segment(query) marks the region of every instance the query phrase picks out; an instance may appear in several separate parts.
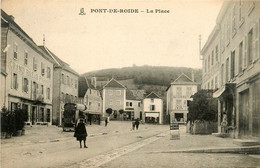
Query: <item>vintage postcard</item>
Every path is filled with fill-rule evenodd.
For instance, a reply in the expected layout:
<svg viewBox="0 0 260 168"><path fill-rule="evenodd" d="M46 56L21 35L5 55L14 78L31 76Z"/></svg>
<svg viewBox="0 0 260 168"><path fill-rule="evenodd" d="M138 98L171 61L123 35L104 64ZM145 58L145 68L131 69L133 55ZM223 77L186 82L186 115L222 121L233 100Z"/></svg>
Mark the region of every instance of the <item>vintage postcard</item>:
<svg viewBox="0 0 260 168"><path fill-rule="evenodd" d="M232 0L226 1L218 0L84 0L1 0L1 76L0 80L1 144L1 168L34 168L93 167L110 168L119 167L123 168L178 167L260 167L260 55L260 1Z"/></svg>

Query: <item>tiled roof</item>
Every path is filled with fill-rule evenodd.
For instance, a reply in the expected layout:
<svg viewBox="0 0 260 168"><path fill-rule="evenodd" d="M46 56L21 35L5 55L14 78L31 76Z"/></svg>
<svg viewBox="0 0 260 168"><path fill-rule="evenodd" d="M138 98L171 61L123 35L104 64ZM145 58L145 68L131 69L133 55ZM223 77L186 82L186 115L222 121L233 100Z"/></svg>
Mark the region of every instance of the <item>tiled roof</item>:
<svg viewBox="0 0 260 168"><path fill-rule="evenodd" d="M68 64L60 59L60 58L50 51L47 47L43 46L39 46L39 48L40 48L53 59L56 63L56 65L60 66L64 69L78 76L80 75L70 67L69 64Z"/></svg>
<svg viewBox="0 0 260 168"><path fill-rule="evenodd" d="M150 94L145 97L147 98L160 98L156 93L152 92Z"/></svg>
<svg viewBox="0 0 260 168"><path fill-rule="evenodd" d="M83 98L84 97L86 92L88 88L87 82L85 77L79 77L79 81L78 92L78 96Z"/></svg>
<svg viewBox="0 0 260 168"><path fill-rule="evenodd" d="M117 88L126 88L126 87L118 82L118 81L113 78L104 86L104 88L108 87Z"/></svg>

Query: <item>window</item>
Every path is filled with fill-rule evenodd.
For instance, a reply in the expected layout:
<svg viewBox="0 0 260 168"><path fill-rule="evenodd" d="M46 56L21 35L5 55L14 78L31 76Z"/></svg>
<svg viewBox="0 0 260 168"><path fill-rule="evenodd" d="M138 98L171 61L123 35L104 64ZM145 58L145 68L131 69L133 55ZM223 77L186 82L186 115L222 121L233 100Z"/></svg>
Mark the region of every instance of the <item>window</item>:
<svg viewBox="0 0 260 168"><path fill-rule="evenodd" d="M41 93L43 96L44 92L44 87L45 86L41 85Z"/></svg>
<svg viewBox="0 0 260 168"><path fill-rule="evenodd" d="M231 53L231 69L230 76L231 74L231 79L233 79L235 75L235 51L234 51L232 52Z"/></svg>
<svg viewBox="0 0 260 168"><path fill-rule="evenodd" d="M41 75L44 76L45 74L45 67L44 63L41 63Z"/></svg>
<svg viewBox="0 0 260 168"><path fill-rule="evenodd" d="M129 102L126 102L126 106L129 106Z"/></svg>
<svg viewBox="0 0 260 168"><path fill-rule="evenodd" d="M152 104L154 101L153 97L151 100Z"/></svg>
<svg viewBox="0 0 260 168"><path fill-rule="evenodd" d="M141 103L139 101L138 103L138 107L141 107Z"/></svg>
<svg viewBox="0 0 260 168"><path fill-rule="evenodd" d="M186 87L186 97L189 98L190 98L190 97L192 94L192 87Z"/></svg>
<svg viewBox="0 0 260 168"><path fill-rule="evenodd" d="M229 68L229 58L227 58L226 63L226 78L225 83L229 81L230 77L229 79L229 71L230 73Z"/></svg>
<svg viewBox="0 0 260 168"><path fill-rule="evenodd" d="M111 90L109 90L108 93L109 95L113 95L113 91Z"/></svg>
<svg viewBox="0 0 260 168"><path fill-rule="evenodd" d="M176 94L177 98L181 98L182 96L182 87L177 87L176 90Z"/></svg>
<svg viewBox="0 0 260 168"><path fill-rule="evenodd" d="M154 111L155 109L155 105L150 105L150 111Z"/></svg>
<svg viewBox="0 0 260 168"><path fill-rule="evenodd" d="M73 86L73 79L71 77L71 86Z"/></svg>
<svg viewBox="0 0 260 168"><path fill-rule="evenodd" d="M121 95L121 91L119 90L117 90L116 93L116 95Z"/></svg>
<svg viewBox="0 0 260 168"><path fill-rule="evenodd" d="M211 65L214 65L214 49L212 52L211 58L212 56Z"/></svg>
<svg viewBox="0 0 260 168"><path fill-rule="evenodd" d="M67 78L67 85L70 86L70 79L68 75Z"/></svg>
<svg viewBox="0 0 260 168"><path fill-rule="evenodd" d="M176 109L182 109L182 100L176 100Z"/></svg>
<svg viewBox="0 0 260 168"><path fill-rule="evenodd" d="M218 44L215 49L215 57L217 63L218 61L218 52L219 54L218 48Z"/></svg>
<svg viewBox="0 0 260 168"><path fill-rule="evenodd" d="M244 21L243 12L243 0L240 0L239 5L239 17L240 27L242 25Z"/></svg>
<svg viewBox="0 0 260 168"><path fill-rule="evenodd" d="M242 41L239 45L239 72L242 72L243 66L243 43Z"/></svg>
<svg viewBox="0 0 260 168"><path fill-rule="evenodd" d="M91 104L93 103L89 102L89 111L91 108Z"/></svg>
<svg viewBox="0 0 260 168"><path fill-rule="evenodd" d="M210 69L210 54L208 57L208 72Z"/></svg>
<svg viewBox="0 0 260 168"><path fill-rule="evenodd" d="M205 59L205 72L207 72L207 59Z"/></svg>
<svg viewBox="0 0 260 168"><path fill-rule="evenodd" d="M129 103L130 107L132 107L132 102Z"/></svg>
<svg viewBox="0 0 260 168"><path fill-rule="evenodd" d="M91 89L89 89L89 93L91 94Z"/></svg>
<svg viewBox="0 0 260 168"><path fill-rule="evenodd" d="M23 91L27 93L28 93L28 86L29 82L27 78L24 78L23 81Z"/></svg>
<svg viewBox="0 0 260 168"><path fill-rule="evenodd" d="M62 84L65 84L65 78L63 73L62 76Z"/></svg>
<svg viewBox="0 0 260 168"><path fill-rule="evenodd" d="M47 78L51 78L51 71L50 67L47 67Z"/></svg>
<svg viewBox="0 0 260 168"><path fill-rule="evenodd" d="M28 65L28 53L29 52L25 51L24 56L24 65Z"/></svg>
<svg viewBox="0 0 260 168"><path fill-rule="evenodd" d="M47 99L50 100L50 88L47 88Z"/></svg>
<svg viewBox="0 0 260 168"><path fill-rule="evenodd" d="M234 35L236 32L236 21L235 23L236 20L236 16L235 18L236 14L236 9L235 4L232 10L232 34Z"/></svg>
<svg viewBox="0 0 260 168"><path fill-rule="evenodd" d="M36 71L37 71L37 60L34 56L33 58L33 70Z"/></svg>
<svg viewBox="0 0 260 168"><path fill-rule="evenodd" d="M17 59L18 57L18 48L17 44L14 44L13 53L14 51L14 57L12 58Z"/></svg>
<svg viewBox="0 0 260 168"><path fill-rule="evenodd" d="M99 110L101 106L99 102L98 104L98 108Z"/></svg>
<svg viewBox="0 0 260 168"><path fill-rule="evenodd" d="M76 81L75 79L75 87L77 90L78 83L77 79Z"/></svg>
<svg viewBox="0 0 260 168"><path fill-rule="evenodd" d="M18 88L18 77L16 73L13 73L13 77L12 88L17 90Z"/></svg>
<svg viewBox="0 0 260 168"><path fill-rule="evenodd" d="M65 102L65 96L63 92L62 91L61 97L61 101L64 102Z"/></svg>
<svg viewBox="0 0 260 168"><path fill-rule="evenodd" d="M113 101L111 100L109 100L109 105L113 105Z"/></svg>
<svg viewBox="0 0 260 168"><path fill-rule="evenodd" d="M75 103L77 103L78 99L77 101L77 96L75 96Z"/></svg>
<svg viewBox="0 0 260 168"><path fill-rule="evenodd" d="M253 58L253 30L252 28L248 34L248 48L247 52L249 53L247 53L248 59L248 63L247 61L248 65L252 64Z"/></svg>
<svg viewBox="0 0 260 168"><path fill-rule="evenodd" d="M215 79L215 89L219 88L218 87L218 76L216 76Z"/></svg>
<svg viewBox="0 0 260 168"><path fill-rule="evenodd" d="M211 89L214 89L213 78L211 81Z"/></svg>
<svg viewBox="0 0 260 168"><path fill-rule="evenodd" d="M222 64L221 67L221 79L220 77L221 81L221 85L225 84L224 83L224 64Z"/></svg>
<svg viewBox="0 0 260 168"><path fill-rule="evenodd" d="M121 101L117 100L119 101L116 101L116 103L119 107L121 105Z"/></svg>

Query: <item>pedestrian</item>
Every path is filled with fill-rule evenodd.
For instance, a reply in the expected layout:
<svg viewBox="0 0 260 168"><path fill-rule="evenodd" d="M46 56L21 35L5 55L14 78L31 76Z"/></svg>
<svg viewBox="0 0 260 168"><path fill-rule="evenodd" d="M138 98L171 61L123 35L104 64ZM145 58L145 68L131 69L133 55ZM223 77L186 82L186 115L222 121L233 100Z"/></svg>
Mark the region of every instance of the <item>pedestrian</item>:
<svg viewBox="0 0 260 168"><path fill-rule="evenodd" d="M135 130L135 122L133 118L132 121L132 130Z"/></svg>
<svg viewBox="0 0 260 168"><path fill-rule="evenodd" d="M75 133L74 134L74 138L75 136L78 142L79 140L80 144L80 148L82 148L82 146L81 142L84 141L84 148L88 148L86 145L87 130L86 129L85 124L83 119L80 119L76 127Z"/></svg>
<svg viewBox="0 0 260 168"><path fill-rule="evenodd" d="M137 118L135 122L136 130L138 130L139 125L140 121L139 123L139 118Z"/></svg>
<svg viewBox="0 0 260 168"><path fill-rule="evenodd" d="M105 126L107 126L108 122L108 118L106 116L105 122Z"/></svg>

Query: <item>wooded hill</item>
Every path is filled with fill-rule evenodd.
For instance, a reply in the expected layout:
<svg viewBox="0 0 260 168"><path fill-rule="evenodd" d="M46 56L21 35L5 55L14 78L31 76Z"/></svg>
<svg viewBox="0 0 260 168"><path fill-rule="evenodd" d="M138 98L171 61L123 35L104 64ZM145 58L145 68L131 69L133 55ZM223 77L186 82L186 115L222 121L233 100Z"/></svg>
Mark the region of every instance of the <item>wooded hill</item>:
<svg viewBox="0 0 260 168"><path fill-rule="evenodd" d="M141 89L143 85L150 85L169 86L171 82L171 81L175 80L177 77L183 73L187 75L187 76L191 78L192 69L194 73L194 81L200 83L201 83L202 75L201 69L195 69L183 67L176 67L156 66L135 66L131 67L117 68L110 69L106 69L95 71L89 72L82 75L88 77L92 77L94 76L98 78L98 80L107 80L112 78L113 76L116 80L120 80L133 79L134 83L139 86L140 90Z"/></svg>

